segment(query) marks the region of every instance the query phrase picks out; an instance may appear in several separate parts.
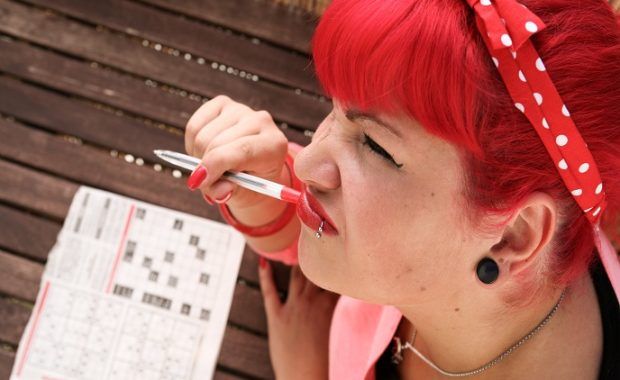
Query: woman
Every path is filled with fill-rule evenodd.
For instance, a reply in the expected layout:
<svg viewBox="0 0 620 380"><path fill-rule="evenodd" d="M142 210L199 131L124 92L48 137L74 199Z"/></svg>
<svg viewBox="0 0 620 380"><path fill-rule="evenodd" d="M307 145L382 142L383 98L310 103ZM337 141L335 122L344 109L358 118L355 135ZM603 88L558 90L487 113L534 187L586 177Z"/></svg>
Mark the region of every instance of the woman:
<svg viewBox="0 0 620 380"><path fill-rule="evenodd" d="M259 275L267 314L271 360L277 379L365 379L380 378L431 379L465 375L480 379L618 379L618 303L607 277L617 282L618 259L598 225L610 227L620 211L620 37L618 22L608 4L600 0L566 0L528 1L503 0L335 0L323 16L313 39L313 56L319 79L335 107L319 126L309 145L303 149L287 142L266 111L255 111L224 96L209 101L192 116L186 132L186 150L205 164L189 178L188 187L200 189L208 203L217 202L226 220L246 235L248 242L261 256ZM292 207L220 180L224 170L241 170L304 190L296 218ZM264 257L293 265L287 301L281 303L273 283L271 269ZM607 276L601 268L597 250L606 264Z"/></svg>

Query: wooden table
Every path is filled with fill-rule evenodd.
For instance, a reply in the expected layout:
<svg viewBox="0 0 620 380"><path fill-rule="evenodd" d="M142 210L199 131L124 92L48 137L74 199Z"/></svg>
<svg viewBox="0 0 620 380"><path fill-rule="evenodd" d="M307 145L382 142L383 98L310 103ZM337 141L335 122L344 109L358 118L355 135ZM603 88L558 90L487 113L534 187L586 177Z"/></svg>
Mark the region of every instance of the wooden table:
<svg viewBox="0 0 620 380"><path fill-rule="evenodd" d="M95 1L71 0L0 0L0 378L8 378L14 360L15 350L32 309L45 261L65 218L74 193L83 184L222 222L217 210L186 189L185 178L176 178L168 166L159 167L151 152L155 147L183 151L183 128L190 115L206 100L223 93L256 109L268 109L290 140L306 145L313 129L330 110L329 101L322 97L310 64L308 44L316 20L307 14L272 4L269 0L117 0ZM264 311L257 276L257 256L246 246L215 377L219 379L273 378L268 352ZM286 288L286 268L280 267L277 275L280 286Z"/></svg>

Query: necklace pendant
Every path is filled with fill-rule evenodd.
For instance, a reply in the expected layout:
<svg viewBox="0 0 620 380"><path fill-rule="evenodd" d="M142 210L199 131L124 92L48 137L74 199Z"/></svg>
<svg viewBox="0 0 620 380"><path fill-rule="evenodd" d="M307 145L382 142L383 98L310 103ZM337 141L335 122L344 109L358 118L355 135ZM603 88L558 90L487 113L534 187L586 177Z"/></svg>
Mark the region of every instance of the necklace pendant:
<svg viewBox="0 0 620 380"><path fill-rule="evenodd" d="M402 352L403 348L402 343L399 337L394 337L393 340L392 351L392 355L391 360L394 365L398 365L399 363L403 361L403 357Z"/></svg>

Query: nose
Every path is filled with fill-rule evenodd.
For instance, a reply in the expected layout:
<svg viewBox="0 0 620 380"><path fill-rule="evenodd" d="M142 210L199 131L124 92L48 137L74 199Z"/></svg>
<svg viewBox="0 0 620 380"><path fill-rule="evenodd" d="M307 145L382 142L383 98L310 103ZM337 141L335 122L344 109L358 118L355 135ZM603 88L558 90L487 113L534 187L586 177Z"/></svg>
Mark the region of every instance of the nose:
<svg viewBox="0 0 620 380"><path fill-rule="evenodd" d="M321 122L314 135L310 144L302 149L295 157L294 168L297 177L309 187L312 187L318 191L323 192L327 192L335 190L340 187L340 178L339 169L334 156L334 140L329 137L332 133L333 122L328 116Z"/></svg>

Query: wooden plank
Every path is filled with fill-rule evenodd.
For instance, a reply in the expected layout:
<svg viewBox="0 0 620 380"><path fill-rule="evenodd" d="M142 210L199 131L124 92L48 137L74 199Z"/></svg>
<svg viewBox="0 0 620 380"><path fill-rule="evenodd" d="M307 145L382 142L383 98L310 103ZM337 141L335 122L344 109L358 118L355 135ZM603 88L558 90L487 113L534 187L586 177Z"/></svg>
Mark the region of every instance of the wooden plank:
<svg viewBox="0 0 620 380"><path fill-rule="evenodd" d="M0 40L0 49L4 54L0 54L0 70L23 79L62 91L83 96L91 100L182 129L194 111L202 104L198 101L146 85L142 79L95 67L85 62L76 60L17 41ZM309 143L309 137L291 128L283 130L289 140L305 146ZM87 109L93 108L89 104L83 106ZM101 112L96 110L97 115Z"/></svg>
<svg viewBox="0 0 620 380"><path fill-rule="evenodd" d="M131 118L119 116L93 107L85 102L70 98L26 84L14 79L0 76L0 108L0 112L60 133L72 135L95 144L135 155L153 161L154 157L153 150L159 147L176 151L184 151L184 144L181 134L175 135L166 130L157 128Z"/></svg>
<svg viewBox="0 0 620 380"><path fill-rule="evenodd" d="M267 338L250 335L240 330L228 327L225 332L218 363L226 367L231 368L238 369L244 373L273 380L274 376L270 361L268 343Z"/></svg>
<svg viewBox="0 0 620 380"><path fill-rule="evenodd" d="M17 41L0 40L0 50L7 54L0 55L0 70L15 76L59 90L75 94L142 116L177 127L183 128L191 115L201 104L199 101L189 99L146 85L144 80L110 70L103 70L86 62L73 59Z"/></svg>
<svg viewBox="0 0 620 380"><path fill-rule="evenodd" d="M1 347L0 348L0 379L9 379L13 363L15 359L15 352L10 352Z"/></svg>
<svg viewBox="0 0 620 380"><path fill-rule="evenodd" d="M0 247L23 255L39 261L44 261L49 251L53 246L56 236L60 230L60 225L56 223L30 215L2 205L0 205L0 223L3 227L0 230Z"/></svg>
<svg viewBox="0 0 620 380"><path fill-rule="evenodd" d="M224 221L215 207L209 207L198 194L190 192L183 181L163 172L157 172L146 166L141 167L110 156L105 151L88 146L74 144L44 132L32 129L11 121L0 119L0 134L4 142L0 146L0 155L81 183L100 188L156 204L214 220Z"/></svg>
<svg viewBox="0 0 620 380"><path fill-rule="evenodd" d="M316 16L290 10L269 0L229 0L225 1L213 0L139 0L145 3L151 4L216 24L247 34L259 37L271 42L305 53L309 53L309 45L316 23Z"/></svg>
<svg viewBox="0 0 620 380"><path fill-rule="evenodd" d="M228 373L218 370L216 370L213 377L213 380L234 380L245 379L245 377L239 377L239 376Z"/></svg>
<svg viewBox="0 0 620 380"><path fill-rule="evenodd" d="M319 94L321 90L314 77L311 61L306 55L294 54L289 51L265 44L258 44L249 39L227 33L220 29L179 16L137 3L120 0L112 0L92 2L86 2L79 0L25 0L29 3L51 9L91 23L104 26L117 31L163 44L198 57L224 64L288 86Z"/></svg>
<svg viewBox="0 0 620 380"><path fill-rule="evenodd" d="M0 293L12 296L33 302L36 299L43 270L43 265L8 253L0 250Z"/></svg>
<svg viewBox="0 0 620 380"><path fill-rule="evenodd" d="M0 295L0 320L2 320L2 324L0 326L0 341L6 342L15 345L17 345L26 326L29 316L31 312L31 308L26 306L22 303Z"/></svg>
<svg viewBox="0 0 620 380"><path fill-rule="evenodd" d="M249 375L264 378L273 378L273 372L270 364L267 338L257 336L241 330L230 327L226 327L218 361L221 365ZM26 325L32 309L5 297L0 297L0 318L3 322L0 326L0 340L17 345Z"/></svg>
<svg viewBox="0 0 620 380"><path fill-rule="evenodd" d="M276 119L308 129L314 129L329 112L330 106L310 96L302 94L297 95L291 90L262 81L255 82L244 80L199 64L142 47L139 42L114 33L101 32L81 24L56 15L8 1L0 2L0 31L15 36L86 59L98 61L110 66L141 76L145 76L161 82L209 97L225 94L255 109L264 109L270 112Z"/></svg>
<svg viewBox="0 0 620 380"><path fill-rule="evenodd" d="M48 175L30 170L13 163L2 160L0 160L0 200L9 204L16 205L21 208L33 211L59 221L65 218L67 214L69 206L74 195L78 188L78 185L67 181L63 181Z"/></svg>

